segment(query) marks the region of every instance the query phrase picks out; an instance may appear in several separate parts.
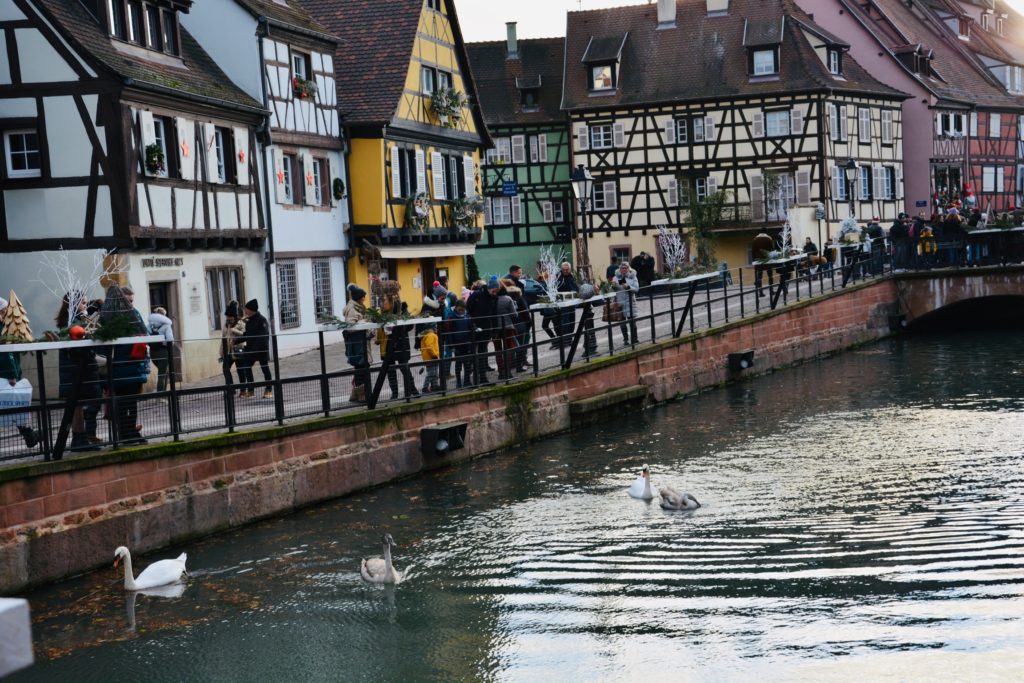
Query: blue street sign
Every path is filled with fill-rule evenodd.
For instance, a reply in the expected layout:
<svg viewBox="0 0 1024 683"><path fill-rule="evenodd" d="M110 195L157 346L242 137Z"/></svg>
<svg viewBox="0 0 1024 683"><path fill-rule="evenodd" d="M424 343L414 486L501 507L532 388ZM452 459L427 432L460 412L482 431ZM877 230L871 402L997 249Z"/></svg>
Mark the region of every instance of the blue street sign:
<svg viewBox="0 0 1024 683"><path fill-rule="evenodd" d="M518 195L518 185L516 181L503 181L502 190L503 196L514 196Z"/></svg>
<svg viewBox="0 0 1024 683"><path fill-rule="evenodd" d="M918 208L923 208L927 207L927 201L925 200L917 200L914 205Z"/></svg>

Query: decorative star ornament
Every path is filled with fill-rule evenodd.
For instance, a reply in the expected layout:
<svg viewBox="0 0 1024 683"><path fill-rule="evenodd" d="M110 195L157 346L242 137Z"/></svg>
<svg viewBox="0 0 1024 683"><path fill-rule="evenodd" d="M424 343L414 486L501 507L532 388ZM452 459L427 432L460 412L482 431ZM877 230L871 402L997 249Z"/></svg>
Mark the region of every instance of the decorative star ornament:
<svg viewBox="0 0 1024 683"><path fill-rule="evenodd" d="M182 156L186 158L189 157L190 149L189 145L187 141L181 141L180 147L182 152Z"/></svg>
<svg viewBox="0 0 1024 683"><path fill-rule="evenodd" d="M312 173L310 173L306 176L307 184L307 185L312 187L314 183L314 177Z"/></svg>
<svg viewBox="0 0 1024 683"><path fill-rule="evenodd" d="M285 175L283 169L279 169L276 174L277 179L279 184L284 184L285 180Z"/></svg>
<svg viewBox="0 0 1024 683"><path fill-rule="evenodd" d="M239 162L244 164L245 162L246 155L244 150L240 150L238 155L239 161Z"/></svg>

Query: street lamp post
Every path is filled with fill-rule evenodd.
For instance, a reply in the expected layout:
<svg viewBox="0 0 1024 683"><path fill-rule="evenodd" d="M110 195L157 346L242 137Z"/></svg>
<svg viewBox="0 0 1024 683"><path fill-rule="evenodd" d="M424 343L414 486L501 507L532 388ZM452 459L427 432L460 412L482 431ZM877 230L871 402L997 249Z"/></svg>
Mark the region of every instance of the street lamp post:
<svg viewBox="0 0 1024 683"><path fill-rule="evenodd" d="M588 238L587 211L588 205L591 200L591 195L594 179L588 170L583 164L579 164L573 172L571 178L573 192L579 204L580 210L580 227L576 234L576 245L578 262L577 267L584 280L591 282L592 278L588 249Z"/></svg>
<svg viewBox="0 0 1024 683"><path fill-rule="evenodd" d="M851 157L844 166L845 177L847 185L847 194L851 218L855 216L855 201L853 189L859 170L859 163Z"/></svg>

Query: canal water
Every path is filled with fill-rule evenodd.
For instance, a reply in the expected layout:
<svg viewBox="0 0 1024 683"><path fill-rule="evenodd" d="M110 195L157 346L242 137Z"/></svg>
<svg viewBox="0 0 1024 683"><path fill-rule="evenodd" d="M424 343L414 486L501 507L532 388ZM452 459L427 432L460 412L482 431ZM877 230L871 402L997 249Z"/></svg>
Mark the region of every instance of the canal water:
<svg viewBox="0 0 1024 683"><path fill-rule="evenodd" d="M937 332L885 342L731 386L509 453L488 457L137 560L136 571L151 560L188 551L192 576L180 597L125 596L114 568L34 592L31 598L39 664L10 680L24 681L646 681L1023 680L1024 662L1024 344L1017 330L964 334ZM644 462L651 465L653 482L691 492L704 506L693 513L669 512L625 494ZM382 531L394 535L396 565L409 574L406 583L388 588L364 584L358 570L361 557L379 553Z"/></svg>

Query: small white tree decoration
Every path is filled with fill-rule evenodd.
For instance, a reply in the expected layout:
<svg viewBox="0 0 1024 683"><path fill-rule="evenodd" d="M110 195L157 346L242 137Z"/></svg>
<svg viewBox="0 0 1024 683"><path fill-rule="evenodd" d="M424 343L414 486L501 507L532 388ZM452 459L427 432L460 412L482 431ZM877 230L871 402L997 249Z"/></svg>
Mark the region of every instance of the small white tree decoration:
<svg viewBox="0 0 1024 683"><path fill-rule="evenodd" d="M671 231L664 225L658 225L659 243L667 268L668 277L676 277L688 259L688 245L678 232Z"/></svg>
<svg viewBox="0 0 1024 683"><path fill-rule="evenodd" d="M788 209L783 208L785 217L783 229L781 236L781 247L783 256L788 256L793 248L792 239L792 226L790 220L790 214Z"/></svg>
<svg viewBox="0 0 1024 683"><path fill-rule="evenodd" d="M566 259L564 250L560 248L556 254L553 246L545 246L540 248L540 253L538 261L539 270L546 275L545 282L548 300L552 302L556 301L558 297L557 282L558 274L560 270L560 264Z"/></svg>
<svg viewBox="0 0 1024 683"><path fill-rule="evenodd" d="M124 271L123 260L115 257L114 252L106 252L100 248L92 253L92 270L84 279L71 261L69 253L61 247L56 252L43 252L39 277L35 282L40 284L58 300L62 301L65 295L69 296L69 316L73 318L83 302L88 302L91 288L104 285L107 280L117 280ZM43 270L50 271L44 276Z"/></svg>
<svg viewBox="0 0 1024 683"><path fill-rule="evenodd" d="M861 229L855 217L850 216L843 219L840 224L840 231L836 241L838 242L860 241L861 233ZM847 239L851 235L855 236L857 239Z"/></svg>

